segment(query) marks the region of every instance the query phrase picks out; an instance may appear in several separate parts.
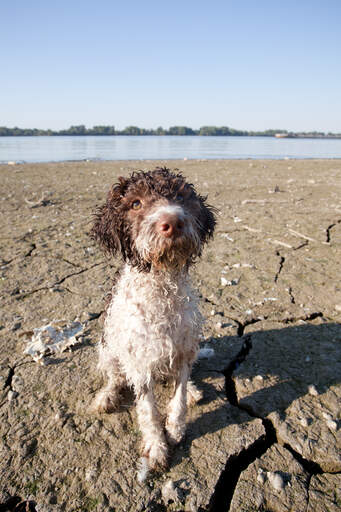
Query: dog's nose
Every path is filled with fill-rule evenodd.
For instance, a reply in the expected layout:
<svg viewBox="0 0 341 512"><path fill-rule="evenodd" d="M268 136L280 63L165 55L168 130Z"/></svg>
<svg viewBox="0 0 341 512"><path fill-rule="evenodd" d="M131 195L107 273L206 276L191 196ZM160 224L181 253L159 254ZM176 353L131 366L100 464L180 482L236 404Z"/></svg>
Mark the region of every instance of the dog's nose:
<svg viewBox="0 0 341 512"><path fill-rule="evenodd" d="M183 230L184 226L184 222L177 215L173 215L167 214L169 215L163 215L158 224L159 233L166 238L175 237L181 234Z"/></svg>

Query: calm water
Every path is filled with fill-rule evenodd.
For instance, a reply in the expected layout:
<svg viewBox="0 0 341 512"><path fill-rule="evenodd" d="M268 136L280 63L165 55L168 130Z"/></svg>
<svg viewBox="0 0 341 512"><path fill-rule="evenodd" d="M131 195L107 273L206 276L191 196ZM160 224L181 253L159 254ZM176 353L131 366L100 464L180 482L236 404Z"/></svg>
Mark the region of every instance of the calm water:
<svg viewBox="0 0 341 512"><path fill-rule="evenodd" d="M5 163L9 161L22 162L44 162L57 161L94 159L107 160L172 159L225 159L244 159L248 158L265 159L299 158L341 158L341 139L278 139L271 137L211 137L189 136L59 136L43 137L0 137L0 163Z"/></svg>

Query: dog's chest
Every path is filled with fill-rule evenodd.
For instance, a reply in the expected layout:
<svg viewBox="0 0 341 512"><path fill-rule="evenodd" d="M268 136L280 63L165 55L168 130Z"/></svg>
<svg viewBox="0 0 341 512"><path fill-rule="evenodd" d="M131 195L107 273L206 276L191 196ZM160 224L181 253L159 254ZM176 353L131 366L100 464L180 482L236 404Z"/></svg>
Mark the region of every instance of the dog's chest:
<svg viewBox="0 0 341 512"><path fill-rule="evenodd" d="M122 355L122 351L133 357L141 358L145 355L154 360L162 360L174 358L178 352L192 350L193 343L198 343L198 338L201 327L201 316L198 310L198 302L189 281L187 274L183 273L174 275L154 272L146 273L141 273L131 267L126 266L118 283L108 313L106 321L106 342L117 348Z"/></svg>

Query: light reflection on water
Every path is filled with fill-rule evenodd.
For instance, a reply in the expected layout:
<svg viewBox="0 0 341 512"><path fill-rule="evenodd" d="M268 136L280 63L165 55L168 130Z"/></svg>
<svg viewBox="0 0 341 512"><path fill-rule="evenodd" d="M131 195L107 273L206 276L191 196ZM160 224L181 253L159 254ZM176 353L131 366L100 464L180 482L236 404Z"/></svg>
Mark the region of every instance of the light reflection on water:
<svg viewBox="0 0 341 512"><path fill-rule="evenodd" d="M277 139L273 137L214 137L192 136L46 136L39 137L0 137L0 162L5 164L9 161L22 162L40 162L95 159L106 160L134 160L153 159L157 160L178 159L239 159L254 158L258 159L309 158L341 158L341 139Z"/></svg>

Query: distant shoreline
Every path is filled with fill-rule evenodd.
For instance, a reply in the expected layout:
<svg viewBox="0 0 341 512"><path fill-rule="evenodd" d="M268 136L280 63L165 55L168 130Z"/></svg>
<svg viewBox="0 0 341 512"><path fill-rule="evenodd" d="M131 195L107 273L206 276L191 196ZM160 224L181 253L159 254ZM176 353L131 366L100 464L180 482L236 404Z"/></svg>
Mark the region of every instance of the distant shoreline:
<svg viewBox="0 0 341 512"><path fill-rule="evenodd" d="M341 161L341 157L323 157L319 158L315 157L307 158L309 157L297 158L286 157L280 158L251 158L218 158L188 158L184 159L178 158L170 158L164 159L156 158L134 159L92 159L70 160L33 161L0 161L0 167L15 166L22 166L29 167L33 165L38 166L42 166L51 165L55 166L68 164L66 165L86 164L90 165L95 164L126 164L135 165L138 167L145 163L154 163L157 165L163 166L166 161L180 166L187 162L190 163L200 163L204 162L211 164L215 162L224 163L248 162L253 163L264 163L269 164L275 162L299 162L297 163L308 162Z"/></svg>
<svg viewBox="0 0 341 512"><path fill-rule="evenodd" d="M341 139L341 133L327 133L314 131L312 132L291 132L286 130L276 129L271 129L263 131L253 131L239 130L223 126L219 127L215 126L203 126L197 130L184 126L174 126L167 129L160 127L156 129L150 129L140 128L136 126L128 126L122 130L118 130L113 126L95 126L87 129L85 125L78 125L62 130L53 130L49 129L45 130L34 128L21 128L17 127L11 128L0 126L0 137L17 137L21 136L26 137L49 136L49 137L72 136L158 136L201 136L205 137L210 136L234 137L232 136L247 137L273 137L277 138L322 139Z"/></svg>

